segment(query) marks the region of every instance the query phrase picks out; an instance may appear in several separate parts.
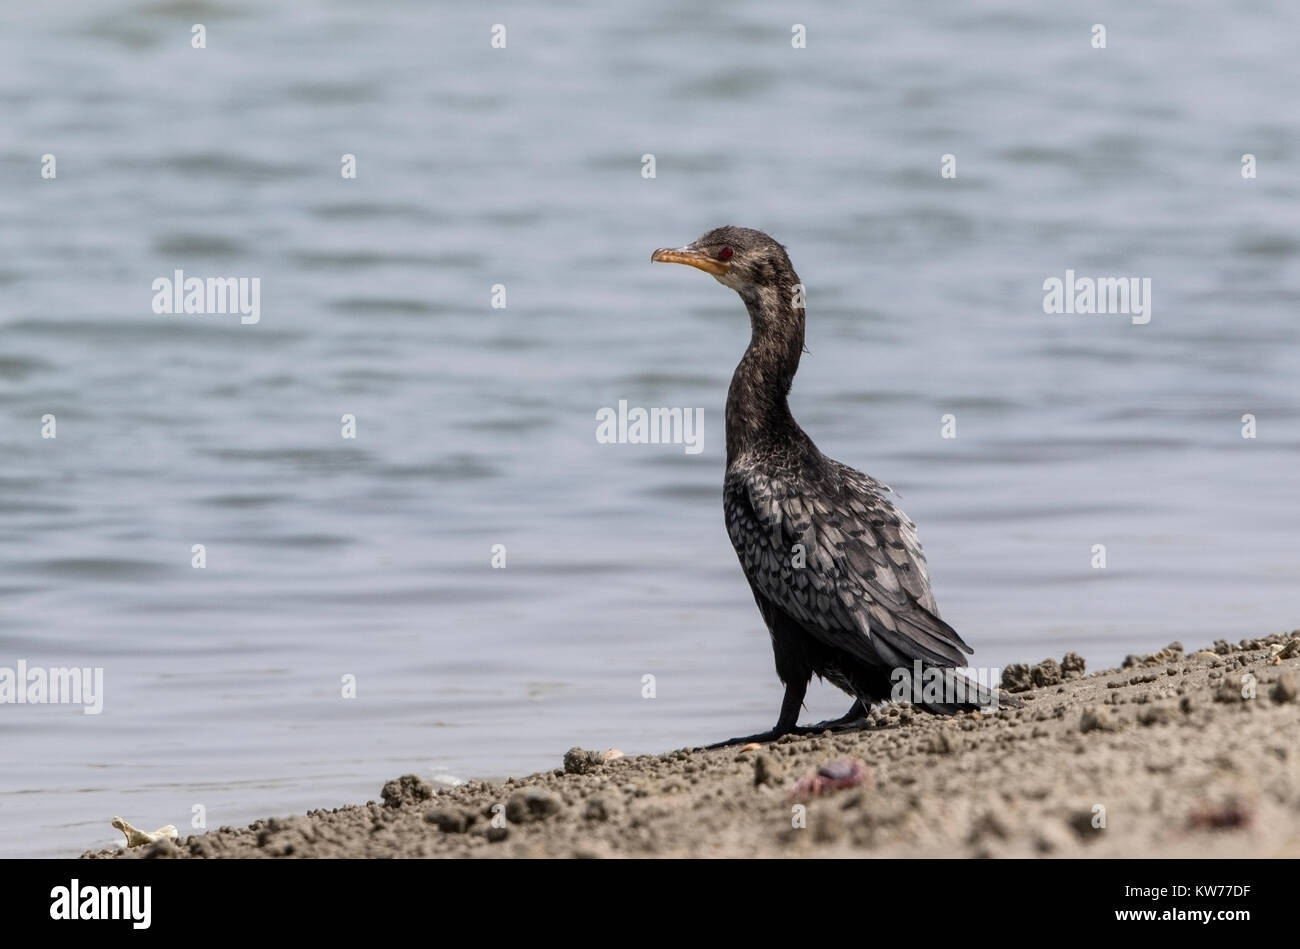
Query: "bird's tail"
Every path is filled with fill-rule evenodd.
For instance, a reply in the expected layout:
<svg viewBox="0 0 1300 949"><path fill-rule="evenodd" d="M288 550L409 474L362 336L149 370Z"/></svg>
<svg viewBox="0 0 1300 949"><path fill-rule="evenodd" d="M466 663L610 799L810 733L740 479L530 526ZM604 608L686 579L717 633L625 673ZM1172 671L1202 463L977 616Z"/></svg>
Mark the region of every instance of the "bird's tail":
<svg viewBox="0 0 1300 949"><path fill-rule="evenodd" d="M953 668L922 665L906 671L906 675L896 675L893 689L894 697L905 700L934 714L949 715L971 711L995 712L1006 707L1018 708L1024 705L1020 700L992 686L981 683Z"/></svg>

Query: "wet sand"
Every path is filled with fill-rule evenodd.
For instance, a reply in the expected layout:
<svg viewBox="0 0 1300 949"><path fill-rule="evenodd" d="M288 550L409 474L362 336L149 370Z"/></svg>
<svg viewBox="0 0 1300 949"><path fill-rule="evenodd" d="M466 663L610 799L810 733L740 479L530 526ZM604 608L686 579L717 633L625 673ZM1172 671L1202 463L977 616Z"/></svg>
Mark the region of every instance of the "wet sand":
<svg viewBox="0 0 1300 949"><path fill-rule="evenodd" d="M861 731L784 739L758 748L691 749L635 758L573 748L553 770L522 778L435 788L415 775L389 781L378 802L267 820L131 849L89 852L87 858L356 857L880 856L885 857L1095 856L1300 857L1300 635L1298 631L1188 653L1177 643L1151 656L1127 656L1122 667L1086 675L1076 656L1005 669L1003 683L1024 705L942 719L901 705L878 709Z"/></svg>

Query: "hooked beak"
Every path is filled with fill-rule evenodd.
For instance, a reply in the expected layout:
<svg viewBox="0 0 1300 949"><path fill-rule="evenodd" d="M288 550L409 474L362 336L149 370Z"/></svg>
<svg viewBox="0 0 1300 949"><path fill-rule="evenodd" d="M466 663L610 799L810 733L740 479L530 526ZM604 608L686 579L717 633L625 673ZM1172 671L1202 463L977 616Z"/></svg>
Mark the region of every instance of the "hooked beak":
<svg viewBox="0 0 1300 949"><path fill-rule="evenodd" d="M702 270L715 276L725 275L730 269L730 263L718 260L697 249L692 244L678 249L662 248L654 251L651 258L652 262L661 262L685 264Z"/></svg>

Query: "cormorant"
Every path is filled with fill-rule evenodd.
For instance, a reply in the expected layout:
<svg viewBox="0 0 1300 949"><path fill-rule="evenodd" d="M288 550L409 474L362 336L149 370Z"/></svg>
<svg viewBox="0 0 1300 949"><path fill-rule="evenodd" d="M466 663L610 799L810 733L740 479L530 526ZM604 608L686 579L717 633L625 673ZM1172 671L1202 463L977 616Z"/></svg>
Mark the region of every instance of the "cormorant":
<svg viewBox="0 0 1300 949"><path fill-rule="evenodd" d="M685 264L705 271L739 294L749 313L753 336L732 377L725 406L726 462L724 509L727 530L771 637L777 674L786 688L777 724L772 731L723 743L772 740L784 734L852 726L876 703L897 697L895 669L917 688L907 696L919 707L941 714L995 705L1000 696L953 672L972 650L938 612L914 523L888 498L890 487L821 453L792 417L786 400L804 348L803 288L783 246L761 231L729 226L712 230L684 248L655 250L651 261ZM800 729L797 719L812 674L827 680L856 699L847 714L838 720ZM920 668L947 690L924 691L913 673Z"/></svg>

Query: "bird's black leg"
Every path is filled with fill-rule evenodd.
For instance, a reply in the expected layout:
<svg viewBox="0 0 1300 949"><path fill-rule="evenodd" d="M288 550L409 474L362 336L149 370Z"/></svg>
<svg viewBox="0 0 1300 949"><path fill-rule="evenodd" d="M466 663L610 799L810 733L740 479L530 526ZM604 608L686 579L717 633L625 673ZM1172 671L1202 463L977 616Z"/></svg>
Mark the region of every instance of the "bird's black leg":
<svg viewBox="0 0 1300 949"><path fill-rule="evenodd" d="M812 732L844 730L856 725L867 717L868 709L861 699L857 699L846 714L837 719L824 721L807 727L807 731Z"/></svg>
<svg viewBox="0 0 1300 949"><path fill-rule="evenodd" d="M799 713L803 705L808 682L807 678L800 679L793 678L786 682L785 692L777 724L774 730L778 736L791 732L796 728Z"/></svg>
<svg viewBox="0 0 1300 949"><path fill-rule="evenodd" d="M803 695L807 685L802 688L798 688L794 699L789 684L782 705L781 716L776 727L768 732L736 738L706 746L709 750L739 744L772 742L787 734L813 735L828 731L847 731L861 727L868 713L867 706L860 700L856 701L847 713L838 719L824 721L808 726L799 726L795 724L799 710L802 706Z"/></svg>
<svg viewBox="0 0 1300 949"><path fill-rule="evenodd" d="M734 738L707 746L711 749L720 748L738 744L770 742L790 733L802 733L807 730L797 727L797 720L806 692L808 678L787 680L778 722L774 728L770 731L753 735Z"/></svg>

